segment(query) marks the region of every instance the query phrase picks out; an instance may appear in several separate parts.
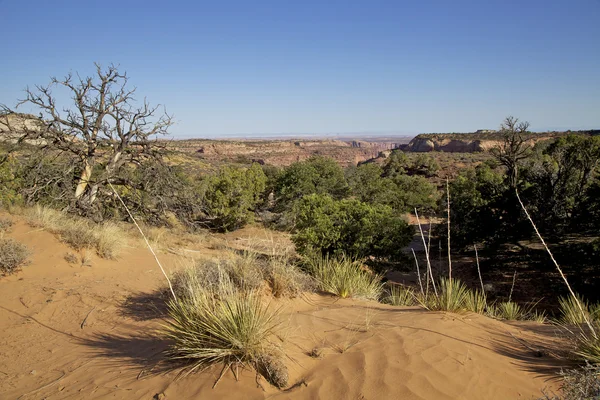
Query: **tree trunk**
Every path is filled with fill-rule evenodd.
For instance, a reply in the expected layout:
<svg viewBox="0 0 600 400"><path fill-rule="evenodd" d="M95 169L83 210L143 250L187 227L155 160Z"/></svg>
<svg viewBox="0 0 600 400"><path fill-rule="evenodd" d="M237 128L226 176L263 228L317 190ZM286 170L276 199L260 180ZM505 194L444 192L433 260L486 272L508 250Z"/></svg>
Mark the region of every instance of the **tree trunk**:
<svg viewBox="0 0 600 400"><path fill-rule="evenodd" d="M92 171L92 167L87 158L84 162L84 168L79 179L79 182L76 189L75 194L75 199L80 199L83 194L88 186L91 177Z"/></svg>

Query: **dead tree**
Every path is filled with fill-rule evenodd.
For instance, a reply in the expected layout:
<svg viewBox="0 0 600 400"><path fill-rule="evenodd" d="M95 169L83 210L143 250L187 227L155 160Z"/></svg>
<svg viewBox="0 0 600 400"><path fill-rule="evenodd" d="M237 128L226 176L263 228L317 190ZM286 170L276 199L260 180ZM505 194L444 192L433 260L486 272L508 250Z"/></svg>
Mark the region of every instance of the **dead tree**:
<svg viewBox="0 0 600 400"><path fill-rule="evenodd" d="M519 119L509 115L502 124L499 131L503 138L502 144L491 151L492 155L503 165L507 168L507 173L511 189L517 188L518 172L518 166L521 160L526 159L530 154L531 146L527 141L527 135L529 126L529 122L519 122Z"/></svg>
<svg viewBox="0 0 600 400"><path fill-rule="evenodd" d="M26 88L26 97L17 104L17 108L24 104L39 109L40 116L34 130L26 124L15 126L5 117L5 129L13 136L18 133L20 140L36 141L49 149L69 153L78 158L81 172L72 193L72 199L78 208L85 210L93 206L101 190L110 183L116 184L120 183L119 171L125 166L141 163L145 159L159 156L160 147L157 139L160 135L164 135L172 124L172 117L165 112L158 113L160 106L150 106L145 99L141 105L136 106L134 96L136 88L128 88L128 76L124 73L120 73L115 65L111 65L106 70L96 63L96 76L83 78L70 74L62 79L52 78L47 86L36 85L34 89ZM57 98L53 93L53 89L66 90L71 96L72 104L64 106L58 104ZM15 114L10 109L4 107L3 115Z"/></svg>

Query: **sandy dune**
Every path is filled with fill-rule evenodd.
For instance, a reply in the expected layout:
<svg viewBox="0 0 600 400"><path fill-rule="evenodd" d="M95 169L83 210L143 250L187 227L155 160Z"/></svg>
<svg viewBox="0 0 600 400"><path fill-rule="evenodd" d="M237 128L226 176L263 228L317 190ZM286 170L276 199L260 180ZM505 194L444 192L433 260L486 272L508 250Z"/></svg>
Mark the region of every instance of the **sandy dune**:
<svg viewBox="0 0 600 400"><path fill-rule="evenodd" d="M337 301L333 298L311 294L299 299L275 301L273 305L284 307L283 338L292 387L285 391L278 391L262 380L257 384L256 374L249 370L241 371L239 381L227 372L214 390L213 385L220 372L219 368L177 379L177 371L163 371L157 362L167 343L155 336L160 326L161 304L155 294L163 282L151 255L143 248L129 248L118 262L94 258L92 267L70 265L63 258L69 249L52 235L18 222L8 234L33 248L32 263L15 275L0 280L0 399L194 399L198 398L225 399L237 398L330 399L536 399L544 387L555 388L556 363L552 358L535 353L526 347L552 346L552 328L533 324L509 324L472 314L460 315L426 312L416 308L404 308L351 300ZM160 254L167 268L176 268L177 258L170 254ZM318 348L322 357L314 359L306 353Z"/></svg>

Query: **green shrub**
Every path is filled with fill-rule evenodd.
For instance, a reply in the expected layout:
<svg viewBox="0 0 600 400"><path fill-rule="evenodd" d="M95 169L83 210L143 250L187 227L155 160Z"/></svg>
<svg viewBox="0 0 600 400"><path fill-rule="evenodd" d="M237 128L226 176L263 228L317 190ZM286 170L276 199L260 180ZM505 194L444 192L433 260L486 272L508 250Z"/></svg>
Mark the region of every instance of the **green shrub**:
<svg viewBox="0 0 600 400"><path fill-rule="evenodd" d="M319 251L323 254L346 254L356 258L371 256L379 258L396 259L403 257L402 248L412 240L413 234L413 228L387 206L366 204L354 199L335 200L327 195L309 195L297 202L292 211L295 222L295 232L292 238L297 250L303 254L315 250Z"/></svg>
<svg viewBox="0 0 600 400"><path fill-rule="evenodd" d="M12 274L25 264L30 254L29 249L24 245L12 239L0 238L0 272L4 275Z"/></svg>
<svg viewBox="0 0 600 400"><path fill-rule="evenodd" d="M293 163L279 174L275 187L275 196L280 210L291 207L290 205L305 196L312 194L327 194L336 199L344 198L348 193L348 187L345 179L343 170L333 159L320 156L313 156L304 161Z"/></svg>
<svg viewBox="0 0 600 400"><path fill-rule="evenodd" d="M306 267L308 271L316 280L320 289L325 292L330 293L342 298L362 298L375 300L380 298L383 287L380 276L369 272L364 269L361 262L350 258L346 256L331 257L327 255L323 257L314 255L306 258Z"/></svg>
<svg viewBox="0 0 600 400"><path fill-rule="evenodd" d="M254 163L251 167L246 169L226 166L221 168L217 174L207 179L204 199L206 210L211 220L212 227L219 230L234 230L239 228L251 221L254 210L261 202L267 179L259 164Z"/></svg>

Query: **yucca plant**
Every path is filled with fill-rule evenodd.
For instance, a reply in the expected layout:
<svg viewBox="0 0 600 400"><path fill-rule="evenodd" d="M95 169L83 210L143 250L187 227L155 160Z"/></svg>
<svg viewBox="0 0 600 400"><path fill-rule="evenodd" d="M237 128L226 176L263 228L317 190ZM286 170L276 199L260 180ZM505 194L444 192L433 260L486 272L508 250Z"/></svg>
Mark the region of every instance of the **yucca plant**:
<svg viewBox="0 0 600 400"><path fill-rule="evenodd" d="M370 272L363 269L362 264L359 260L354 260L344 255L335 257L331 257L327 255L323 257L319 256L308 257L306 261L306 267L309 273L314 277L318 284L319 288L325 292L330 293L342 298L352 297L370 299L374 300L379 299L383 288L381 281L381 276Z"/></svg>
<svg viewBox="0 0 600 400"><path fill-rule="evenodd" d="M468 311L480 314L484 314L487 308L487 300L485 295L478 290L467 290L464 301L464 308Z"/></svg>
<svg viewBox="0 0 600 400"><path fill-rule="evenodd" d="M518 303L511 301L507 301L498 304L494 309L494 313L496 317L501 319L508 320L519 320L523 319L524 312L522 307Z"/></svg>
<svg viewBox="0 0 600 400"><path fill-rule="evenodd" d="M256 291L237 291L232 285L226 284L216 294L214 290L196 290L183 299L171 300L168 304L168 320L164 328L165 335L173 341L166 354L168 359L186 362L187 373L201 370L218 363L223 363L224 369L234 365L252 365L277 387L287 386L287 371L281 360L274 351L275 346L271 339L279 325L278 318L279 310L266 305ZM272 371L276 371L276 376L272 376Z"/></svg>
<svg viewBox="0 0 600 400"><path fill-rule="evenodd" d="M396 306L411 306L415 304L415 295L414 291L410 288L400 285L393 284L395 285L389 285L384 292L382 300L385 303L390 304Z"/></svg>
<svg viewBox="0 0 600 400"><path fill-rule="evenodd" d="M438 296L433 298L429 305L425 305L428 309L440 311L458 312L464 309L464 305L468 290L466 286L463 283L456 279L441 278L438 287Z"/></svg>
<svg viewBox="0 0 600 400"><path fill-rule="evenodd" d="M581 335L578 341L578 345L575 354L585 360L591 363L600 365L600 336L591 332L586 332L582 331ZM600 331L600 323L595 323L593 324L596 331Z"/></svg>
<svg viewBox="0 0 600 400"><path fill-rule="evenodd" d="M564 324L570 324L577 325L586 323L586 317L590 319L590 308L588 302L583 297L576 293L577 300L572 296L563 297L559 297L559 302L561 314L560 321ZM583 313L577 302L578 301L583 309Z"/></svg>

